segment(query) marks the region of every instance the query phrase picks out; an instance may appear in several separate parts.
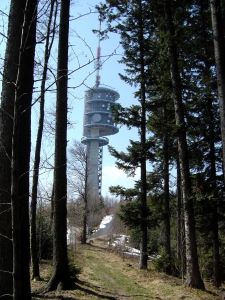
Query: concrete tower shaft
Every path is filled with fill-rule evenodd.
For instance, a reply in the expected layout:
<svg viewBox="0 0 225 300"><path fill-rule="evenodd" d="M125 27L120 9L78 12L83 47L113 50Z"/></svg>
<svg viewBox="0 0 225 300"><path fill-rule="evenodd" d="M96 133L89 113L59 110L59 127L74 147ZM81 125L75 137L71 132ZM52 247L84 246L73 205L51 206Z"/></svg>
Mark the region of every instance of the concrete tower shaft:
<svg viewBox="0 0 225 300"><path fill-rule="evenodd" d="M87 145L87 151L89 158L89 185L91 189L95 194L101 195L102 175L102 161L103 149L102 147L108 144L108 140L105 136L116 134L119 130L114 123L113 117L111 113L111 105L115 105L115 101L119 99L120 96L119 93L111 89L104 87L97 86L85 92L84 118L83 121L83 134L82 143Z"/></svg>

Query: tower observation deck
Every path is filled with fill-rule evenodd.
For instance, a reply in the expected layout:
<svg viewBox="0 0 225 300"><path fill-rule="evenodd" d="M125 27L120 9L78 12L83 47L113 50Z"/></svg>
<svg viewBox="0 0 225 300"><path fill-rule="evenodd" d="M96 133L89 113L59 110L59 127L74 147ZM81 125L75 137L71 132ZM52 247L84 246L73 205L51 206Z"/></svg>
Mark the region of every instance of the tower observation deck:
<svg viewBox="0 0 225 300"><path fill-rule="evenodd" d="M120 97L119 93L112 89L100 85L100 80L99 71L101 67L100 52L100 38L99 43L97 50L97 57L95 66L96 72L96 83L94 87L89 89L85 92L84 105L83 130L83 137L81 142L87 146L88 162L88 168L89 172L88 177L88 186L91 191L92 195L101 195L102 180L102 168L103 150L103 146L108 145L109 141L106 136L112 135L118 133L119 130L114 123L113 117L111 113L111 105L114 105L119 98ZM100 27L99 32L101 29L101 20L100 23Z"/></svg>

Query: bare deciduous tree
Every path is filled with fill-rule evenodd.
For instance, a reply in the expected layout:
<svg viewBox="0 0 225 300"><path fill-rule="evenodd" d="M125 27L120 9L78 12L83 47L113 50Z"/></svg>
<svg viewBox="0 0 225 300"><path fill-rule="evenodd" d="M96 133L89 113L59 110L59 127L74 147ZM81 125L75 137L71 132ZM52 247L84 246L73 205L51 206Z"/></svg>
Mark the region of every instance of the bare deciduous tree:
<svg viewBox="0 0 225 300"><path fill-rule="evenodd" d="M24 16L19 6L23 6L24 1L12 0L10 8L9 17L7 39L6 50L5 54L3 75L1 101L0 112L0 194L0 244L5 246L0 248L0 272L0 280L1 292L5 299L11 299L13 292L13 286L12 271L13 267L12 260L12 249L11 209L11 200L10 196L11 186L11 171L12 141L13 123L15 86L19 60L19 53L22 30L19 24L22 24Z"/></svg>
<svg viewBox="0 0 225 300"><path fill-rule="evenodd" d="M6 180L5 190L1 189L4 193L5 205L7 205L11 189L11 205L12 223L8 208L6 211L4 227L12 231L13 256L10 244L6 249L3 261L8 261L13 263L13 289L11 284L11 280L6 276L5 284L1 282L1 288L3 285L8 294L5 298L13 295L13 299L31 299L30 289L29 257L30 252L29 237L29 173L30 153L31 107L33 88L33 81L34 57L36 41L36 31L37 1L27 1L23 0L17 1L11 0L10 15L8 29L8 39L5 58L5 62L1 109L2 132L1 133L1 150L1 161L4 165L1 172L1 176Z"/></svg>
<svg viewBox="0 0 225 300"><path fill-rule="evenodd" d="M62 289L70 288L73 282L70 276L69 271L67 252L67 152L67 113L68 107L67 103L68 75L68 50L69 28L69 20L70 0L61 0L59 33L58 54L57 81L56 119L55 134L55 153L54 186L53 213L53 272L50 280L45 290L55 290L60 285Z"/></svg>
<svg viewBox="0 0 225 300"><path fill-rule="evenodd" d="M72 145L69 151L69 164L68 171L69 169L68 183L71 193L76 194L83 204L83 209L82 213L83 225L82 243L86 243L86 229L87 225L88 205L88 199L92 196L89 194L88 183L88 177L89 173L88 168L88 155L86 150L86 146L79 142L74 140Z"/></svg>
<svg viewBox="0 0 225 300"><path fill-rule="evenodd" d="M33 171L32 193L31 196L31 227L30 231L31 241L31 247L32 269L32 278L40 278L38 257L37 252L36 229L36 215L37 199L38 181L39 177L40 157L41 152L42 136L44 124L45 104L45 88L47 76L48 67L48 63L53 43L55 35L55 30L57 11L57 1L52 0L50 6L49 12L49 16L46 31L46 38L45 47L43 68L41 84L40 105L39 122L36 143Z"/></svg>

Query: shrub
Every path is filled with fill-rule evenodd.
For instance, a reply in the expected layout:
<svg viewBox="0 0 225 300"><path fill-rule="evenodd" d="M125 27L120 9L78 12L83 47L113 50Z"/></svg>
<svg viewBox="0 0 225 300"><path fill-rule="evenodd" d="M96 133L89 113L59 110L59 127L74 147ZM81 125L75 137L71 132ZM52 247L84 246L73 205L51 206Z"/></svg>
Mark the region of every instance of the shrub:
<svg viewBox="0 0 225 300"><path fill-rule="evenodd" d="M37 214L36 230L37 234L37 240L38 254L39 260L44 259L50 259L52 258L53 250L53 237L51 227L50 218L39 211Z"/></svg>
<svg viewBox="0 0 225 300"><path fill-rule="evenodd" d="M165 252L163 251L161 255L153 261L153 265L156 271L161 272L165 272L167 268L171 265L171 261L169 255Z"/></svg>

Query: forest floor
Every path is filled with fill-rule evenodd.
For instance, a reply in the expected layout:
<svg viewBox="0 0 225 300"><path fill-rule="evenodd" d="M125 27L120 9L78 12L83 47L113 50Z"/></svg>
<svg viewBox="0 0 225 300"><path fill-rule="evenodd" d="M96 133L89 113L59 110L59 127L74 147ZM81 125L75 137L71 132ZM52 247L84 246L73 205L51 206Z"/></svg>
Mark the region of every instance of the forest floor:
<svg viewBox="0 0 225 300"><path fill-rule="evenodd" d="M45 299L84 300L106 299L113 300L146 300L150 299L173 300L217 300L222 299L222 295L225 291L217 289L209 283L205 282L206 291L201 291L186 287L179 278L174 277L159 273L153 270L150 265L148 271L142 271L138 270L138 263L137 258L127 257L121 254L114 248L109 247L104 239L97 239L91 244L78 244L70 250L70 265L78 270L76 285L73 290L62 291L58 290L53 292L41 293L36 293L35 291L46 285L51 275L51 261L44 261L41 265L41 271L42 281L32 281L32 299L35 300Z"/></svg>

